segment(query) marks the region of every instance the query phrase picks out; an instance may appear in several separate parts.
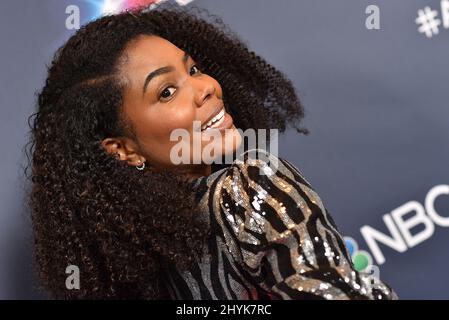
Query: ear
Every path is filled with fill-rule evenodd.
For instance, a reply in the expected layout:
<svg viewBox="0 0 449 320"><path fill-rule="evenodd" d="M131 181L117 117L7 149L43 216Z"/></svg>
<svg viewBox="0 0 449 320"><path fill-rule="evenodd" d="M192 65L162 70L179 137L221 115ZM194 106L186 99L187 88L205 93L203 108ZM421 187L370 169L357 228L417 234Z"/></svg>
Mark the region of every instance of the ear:
<svg viewBox="0 0 449 320"><path fill-rule="evenodd" d="M101 144L108 154L113 155L118 160L122 161L126 161L129 165L134 166L139 166L147 160L140 153L137 144L132 140L126 137L109 137L102 140Z"/></svg>

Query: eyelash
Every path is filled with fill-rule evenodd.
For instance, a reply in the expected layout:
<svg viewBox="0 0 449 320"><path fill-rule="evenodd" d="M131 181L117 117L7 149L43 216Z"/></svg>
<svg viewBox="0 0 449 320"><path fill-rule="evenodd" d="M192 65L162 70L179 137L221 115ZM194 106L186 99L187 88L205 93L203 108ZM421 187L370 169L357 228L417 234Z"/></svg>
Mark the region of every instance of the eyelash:
<svg viewBox="0 0 449 320"><path fill-rule="evenodd" d="M164 88L159 95L159 99L168 99L171 95L167 97L162 97L163 92L164 92L169 88L174 88L174 86L168 86ZM197 65L193 65L190 69L191 71L194 67L198 70L197 73L201 73L201 72Z"/></svg>

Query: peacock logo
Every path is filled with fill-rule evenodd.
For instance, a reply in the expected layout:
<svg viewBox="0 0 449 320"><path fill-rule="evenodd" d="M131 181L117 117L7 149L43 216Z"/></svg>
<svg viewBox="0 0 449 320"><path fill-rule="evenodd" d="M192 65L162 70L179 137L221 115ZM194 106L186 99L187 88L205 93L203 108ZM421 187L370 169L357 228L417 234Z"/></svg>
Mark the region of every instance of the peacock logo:
<svg viewBox="0 0 449 320"><path fill-rule="evenodd" d="M371 256L367 251L363 250L359 250L358 244L353 238L345 236L344 239L347 249L354 265L355 270L360 272L364 272L371 269L373 265L373 260Z"/></svg>

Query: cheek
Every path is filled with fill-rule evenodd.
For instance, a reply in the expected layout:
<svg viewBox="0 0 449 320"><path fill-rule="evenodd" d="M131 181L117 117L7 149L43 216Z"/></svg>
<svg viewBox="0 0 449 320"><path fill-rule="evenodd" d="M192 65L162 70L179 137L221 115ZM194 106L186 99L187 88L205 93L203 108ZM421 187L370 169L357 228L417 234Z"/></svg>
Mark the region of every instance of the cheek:
<svg viewBox="0 0 449 320"><path fill-rule="evenodd" d="M176 129L185 129L190 132L192 129L192 125L196 115L195 110L191 105L170 106L162 106L141 116L139 120L143 135L149 134L161 138L165 136L169 137L171 132Z"/></svg>
<svg viewBox="0 0 449 320"><path fill-rule="evenodd" d="M195 119L195 109L189 105L177 107L170 107L164 104L165 110L155 108L147 113L141 114L136 124L137 128L139 144L148 160L156 165L167 166L171 166L170 153L172 149L178 142L173 138L171 142L170 137L172 133L177 134L176 129L185 129L191 136L193 122Z"/></svg>
<svg viewBox="0 0 449 320"><path fill-rule="evenodd" d="M177 129L183 129L192 132L193 127L193 123L196 119L196 115L195 108L189 105L184 106L176 107L160 113L155 117L151 120L154 124L154 128L158 129L159 133L166 136L168 138L173 131Z"/></svg>
<svg viewBox="0 0 449 320"><path fill-rule="evenodd" d="M176 132L177 129L181 129L185 130L191 134L193 127L193 123L196 118L196 109L190 105L184 105L174 106L164 105L157 109L156 108L146 114L143 114L138 121L139 130L139 139L141 143L141 146L145 146L145 148L162 151L171 147L171 146L177 142L170 141L170 135Z"/></svg>

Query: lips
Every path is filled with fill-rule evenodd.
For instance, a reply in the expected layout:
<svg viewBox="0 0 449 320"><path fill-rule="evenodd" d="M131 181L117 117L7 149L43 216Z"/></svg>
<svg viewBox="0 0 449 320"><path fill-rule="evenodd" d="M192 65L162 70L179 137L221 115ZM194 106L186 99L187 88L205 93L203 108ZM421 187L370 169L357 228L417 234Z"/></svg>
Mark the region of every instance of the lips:
<svg viewBox="0 0 449 320"><path fill-rule="evenodd" d="M219 126L223 121L225 117L226 112L223 106L218 111L213 114L205 123L203 123L201 127L201 131L202 131Z"/></svg>

